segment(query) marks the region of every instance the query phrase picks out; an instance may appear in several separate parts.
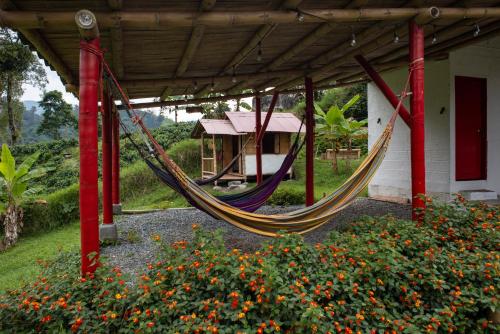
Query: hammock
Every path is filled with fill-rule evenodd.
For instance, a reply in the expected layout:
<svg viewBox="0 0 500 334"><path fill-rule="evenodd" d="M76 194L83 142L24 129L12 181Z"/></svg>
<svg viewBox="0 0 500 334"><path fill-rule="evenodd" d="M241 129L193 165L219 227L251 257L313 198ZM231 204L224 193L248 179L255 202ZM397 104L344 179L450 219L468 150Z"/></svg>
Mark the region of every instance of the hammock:
<svg viewBox="0 0 500 334"><path fill-rule="evenodd" d="M357 197L368 184L383 160L392 136L395 121L403 100L407 96L407 92L411 70L410 72L401 98L397 107L381 135L374 144L367 156L349 179L333 193L323 198L311 206L283 214L266 215L248 212L236 207L229 205L207 192L186 175L164 151L144 125L142 121L135 113L122 89L106 63L101 57L103 68L109 76L113 87L118 90L123 101L135 124L141 128L143 134L147 138L150 150L157 158L164 168L163 172L179 187L179 193L185 197L192 205L204 211L213 217L222 220L247 231L266 236L275 236L278 231L283 231L299 233L306 233L315 229L326 223L338 213L351 204L353 200Z"/></svg>

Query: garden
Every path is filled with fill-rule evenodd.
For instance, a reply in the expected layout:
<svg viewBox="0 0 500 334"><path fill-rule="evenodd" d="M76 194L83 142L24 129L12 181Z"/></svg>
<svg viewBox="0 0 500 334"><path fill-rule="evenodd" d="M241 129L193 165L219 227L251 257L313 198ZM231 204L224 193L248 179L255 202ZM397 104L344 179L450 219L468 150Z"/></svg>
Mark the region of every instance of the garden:
<svg viewBox="0 0 500 334"><path fill-rule="evenodd" d="M439 204L427 198L427 208L419 224L390 217L361 219L345 230L332 232L323 243L308 244L297 234L284 234L267 242L253 253L238 249L226 249L220 232L207 232L193 225L194 238L191 242L181 241L164 245L160 236L152 237L162 248L156 261L144 264L144 272L134 277L127 276L117 267L102 265L94 275L80 277L77 253L63 253L53 261L39 263L44 269L35 282L2 295L0 299L0 332L15 327L20 332L137 333L344 333L496 333L500 327L492 321L498 308L500 215L497 208L469 203L459 196L453 204Z"/></svg>

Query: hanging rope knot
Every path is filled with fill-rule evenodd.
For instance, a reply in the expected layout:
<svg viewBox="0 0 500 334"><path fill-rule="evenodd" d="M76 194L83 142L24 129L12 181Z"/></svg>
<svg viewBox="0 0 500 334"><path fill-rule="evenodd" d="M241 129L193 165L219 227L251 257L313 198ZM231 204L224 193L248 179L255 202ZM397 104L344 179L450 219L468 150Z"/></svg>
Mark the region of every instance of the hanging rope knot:
<svg viewBox="0 0 500 334"><path fill-rule="evenodd" d="M410 72L413 72L415 70L424 69L424 58L417 58L409 64L409 68Z"/></svg>
<svg viewBox="0 0 500 334"><path fill-rule="evenodd" d="M131 118L132 122L134 125L138 124L141 119L136 115Z"/></svg>
<svg viewBox="0 0 500 334"><path fill-rule="evenodd" d="M105 51L100 49L92 44L84 40L81 40L80 43L80 49L83 50L87 51L94 54L95 55L100 59L101 62L104 57L104 53Z"/></svg>

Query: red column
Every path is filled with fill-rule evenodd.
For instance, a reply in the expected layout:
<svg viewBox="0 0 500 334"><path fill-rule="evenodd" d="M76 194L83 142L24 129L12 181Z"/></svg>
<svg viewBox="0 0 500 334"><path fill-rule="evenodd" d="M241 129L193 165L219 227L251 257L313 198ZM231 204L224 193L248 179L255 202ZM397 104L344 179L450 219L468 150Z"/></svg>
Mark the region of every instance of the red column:
<svg viewBox="0 0 500 334"><path fill-rule="evenodd" d="M99 251L99 229L98 192L98 126L97 122L98 110L99 56L85 48L81 48L80 53L79 84L80 82L79 97L79 135L80 157L80 198L79 202L80 206L81 252L81 264L82 274L89 272L94 272L97 266ZM100 45L98 37L88 42L82 41L82 45L87 43L93 47L99 49Z"/></svg>
<svg viewBox="0 0 500 334"><path fill-rule="evenodd" d="M120 140L119 136L120 134L119 117L118 112L113 103L112 126L112 204L120 206L120 144Z"/></svg>
<svg viewBox="0 0 500 334"><path fill-rule="evenodd" d="M418 217L415 212L416 208L425 208L425 201L418 196L426 193L425 184L425 135L424 112L424 31L423 27L419 26L412 20L409 25L409 44L410 68L412 71L410 85L412 93L411 98L411 149L412 179L412 196L413 218L415 221Z"/></svg>
<svg viewBox="0 0 500 334"><path fill-rule="evenodd" d="M102 190L103 212L103 224L113 224L112 191L112 118L112 111L111 100L107 90L104 94L102 103L103 107L102 120Z"/></svg>
<svg viewBox="0 0 500 334"><path fill-rule="evenodd" d="M256 158L256 178L257 184L262 183L262 139L258 140L262 128L261 117L261 100L260 96L255 96L256 106L255 120L256 128L255 136ZM262 137L263 139L263 134Z"/></svg>
<svg viewBox="0 0 500 334"><path fill-rule="evenodd" d="M314 117L313 94L313 86L312 79L306 76L305 81L305 85L306 103L305 110L306 132L306 206L314 205Z"/></svg>

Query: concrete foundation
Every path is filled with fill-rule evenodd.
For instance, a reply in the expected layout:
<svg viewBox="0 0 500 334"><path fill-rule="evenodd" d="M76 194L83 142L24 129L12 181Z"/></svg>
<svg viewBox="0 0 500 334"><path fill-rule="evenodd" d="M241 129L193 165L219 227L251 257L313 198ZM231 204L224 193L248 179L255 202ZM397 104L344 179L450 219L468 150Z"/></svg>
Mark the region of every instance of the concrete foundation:
<svg viewBox="0 0 500 334"><path fill-rule="evenodd" d="M101 224L99 228L99 240L102 242L112 242L117 241L118 237L118 234L116 224L112 223L114 224Z"/></svg>

